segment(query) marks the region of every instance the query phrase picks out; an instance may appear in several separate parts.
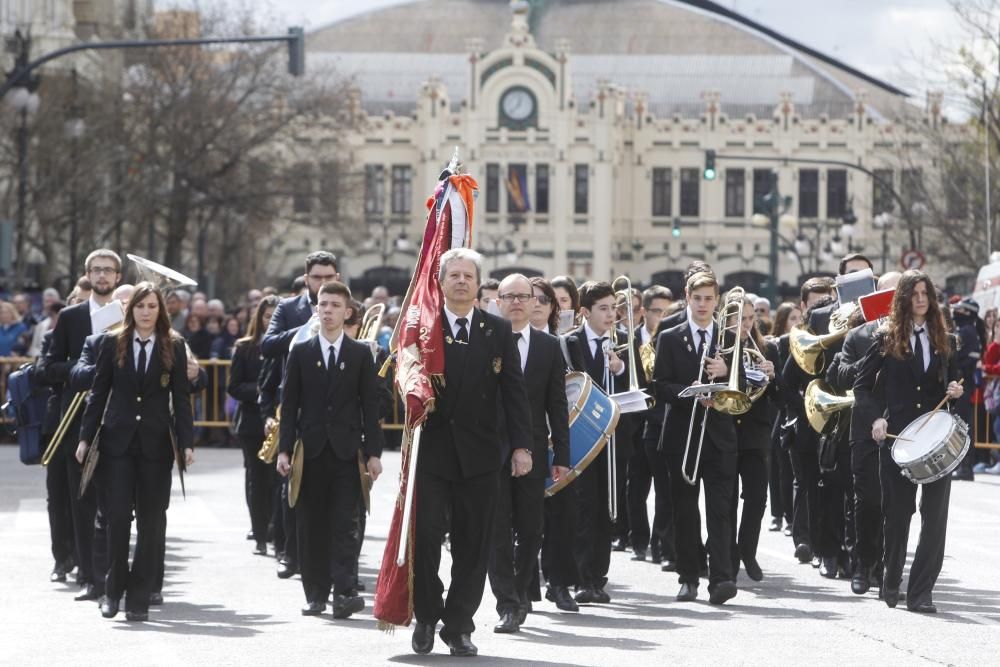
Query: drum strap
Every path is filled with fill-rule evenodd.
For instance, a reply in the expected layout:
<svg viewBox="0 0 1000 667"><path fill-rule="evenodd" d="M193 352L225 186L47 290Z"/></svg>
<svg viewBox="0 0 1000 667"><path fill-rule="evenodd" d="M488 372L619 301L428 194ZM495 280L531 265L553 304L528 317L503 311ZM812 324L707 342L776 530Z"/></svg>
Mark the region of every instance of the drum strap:
<svg viewBox="0 0 1000 667"><path fill-rule="evenodd" d="M567 369L569 370L573 368L572 363L569 352L567 343L566 336L559 336L560 347L565 360Z"/></svg>

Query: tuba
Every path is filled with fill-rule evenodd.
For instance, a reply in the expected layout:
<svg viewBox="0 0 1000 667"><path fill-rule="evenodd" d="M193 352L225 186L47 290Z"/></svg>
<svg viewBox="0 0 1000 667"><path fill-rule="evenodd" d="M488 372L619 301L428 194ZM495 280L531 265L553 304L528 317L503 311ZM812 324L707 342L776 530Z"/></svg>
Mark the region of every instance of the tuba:
<svg viewBox="0 0 1000 667"><path fill-rule="evenodd" d="M836 413L853 407L855 401L853 392L849 390L843 396L837 395L829 384L819 379L814 379L808 384L803 397L806 416L811 427L818 433L823 433L832 418Z"/></svg>
<svg viewBox="0 0 1000 667"><path fill-rule="evenodd" d="M789 344L790 354L800 368L809 375L814 376L822 372L825 364L824 351L837 344L845 338L850 329L846 327L838 329L833 329L833 321L831 317L831 330L828 334L818 335L814 334L806 328L800 326L792 329L789 333Z"/></svg>

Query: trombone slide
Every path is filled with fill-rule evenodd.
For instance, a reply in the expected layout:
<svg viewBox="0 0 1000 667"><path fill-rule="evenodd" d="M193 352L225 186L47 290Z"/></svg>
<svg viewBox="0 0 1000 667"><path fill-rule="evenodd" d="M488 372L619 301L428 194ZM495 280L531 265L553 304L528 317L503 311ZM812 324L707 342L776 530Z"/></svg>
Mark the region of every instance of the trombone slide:
<svg viewBox="0 0 1000 667"><path fill-rule="evenodd" d="M45 451L41 460L41 466L48 466L62 442L70 425L74 421L85 398L87 393L86 391L81 391L74 396L65 414Z"/></svg>

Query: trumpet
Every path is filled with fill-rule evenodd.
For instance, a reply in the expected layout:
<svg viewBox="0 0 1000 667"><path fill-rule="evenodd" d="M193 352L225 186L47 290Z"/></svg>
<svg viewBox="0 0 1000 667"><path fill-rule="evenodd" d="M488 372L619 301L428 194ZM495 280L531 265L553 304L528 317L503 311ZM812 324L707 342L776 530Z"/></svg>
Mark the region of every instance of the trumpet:
<svg viewBox="0 0 1000 667"><path fill-rule="evenodd" d="M739 365L742 361L740 333L740 322L745 294L743 288L737 286L727 292L716 319L717 338L716 355L731 355L732 360L728 382L724 385L720 384L708 385L706 390L694 392L696 396L711 396L713 400L713 407L720 412L731 415L743 414L750 409L752 402L749 396L739 389ZM708 415L707 409L703 411L700 433L696 447L694 470L689 476L688 463L690 458L697 406L693 406L691 414L685 450L682 458L681 475L686 483L692 486L697 484L697 474L700 463ZM709 355L710 345L706 345L702 352L698 381L702 383L705 370L705 363ZM728 348L725 344L727 337L734 341Z"/></svg>
<svg viewBox="0 0 1000 667"><path fill-rule="evenodd" d="M753 335L747 336L747 344L742 350L742 358L744 366L747 371L756 370L761 363L767 360L754 339ZM764 385L755 385L748 382L747 384L746 393L752 405L766 393L769 383L766 379L766 374Z"/></svg>
<svg viewBox="0 0 1000 667"><path fill-rule="evenodd" d="M270 465L274 463L278 448L278 434L280 426L281 410L280 405L276 408L275 418L272 427L267 429L265 435L262 445L257 454L258 459Z"/></svg>

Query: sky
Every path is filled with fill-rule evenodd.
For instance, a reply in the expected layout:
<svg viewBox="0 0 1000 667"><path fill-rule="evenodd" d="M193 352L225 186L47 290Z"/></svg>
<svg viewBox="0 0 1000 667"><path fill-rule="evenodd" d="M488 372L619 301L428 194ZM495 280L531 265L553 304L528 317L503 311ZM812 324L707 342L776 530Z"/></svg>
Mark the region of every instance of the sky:
<svg viewBox="0 0 1000 667"><path fill-rule="evenodd" d="M886 80L909 90L918 90L914 75L924 70L922 63L933 59L942 49L959 42L960 31L947 0L776 0L716 0L721 4L826 54L835 57L868 74ZM257 8L276 17L278 24L303 25L308 30L366 11L403 3L407 0L240 0L236 4ZM233 4L232 0L155 0L158 9L190 1L206 7L215 4Z"/></svg>

